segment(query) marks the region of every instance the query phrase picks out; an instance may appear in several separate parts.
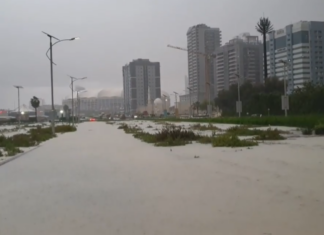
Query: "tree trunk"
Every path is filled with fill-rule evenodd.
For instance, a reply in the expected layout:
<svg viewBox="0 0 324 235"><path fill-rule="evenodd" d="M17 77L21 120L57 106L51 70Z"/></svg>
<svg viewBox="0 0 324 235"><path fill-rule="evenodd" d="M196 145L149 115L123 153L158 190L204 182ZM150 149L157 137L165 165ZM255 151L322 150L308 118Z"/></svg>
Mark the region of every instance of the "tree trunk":
<svg viewBox="0 0 324 235"><path fill-rule="evenodd" d="M263 48L264 64L264 79L267 79L268 75L267 66L267 58L266 43L266 34L263 34Z"/></svg>
<svg viewBox="0 0 324 235"><path fill-rule="evenodd" d="M37 117L37 108L35 108L35 122L37 123L38 122Z"/></svg>

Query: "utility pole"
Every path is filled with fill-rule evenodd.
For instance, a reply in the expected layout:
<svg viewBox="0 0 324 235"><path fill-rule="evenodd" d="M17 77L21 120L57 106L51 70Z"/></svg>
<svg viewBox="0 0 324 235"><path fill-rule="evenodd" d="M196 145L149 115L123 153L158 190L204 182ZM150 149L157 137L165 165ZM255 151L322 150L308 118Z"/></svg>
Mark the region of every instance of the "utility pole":
<svg viewBox="0 0 324 235"><path fill-rule="evenodd" d="M72 98L72 123L73 127L75 125L75 121L74 116L75 116L74 109L74 96L73 98L74 90L74 82L78 80L82 80L88 78L86 77L80 78L76 78L72 76L68 75L70 77L71 81L70 88L71 88Z"/></svg>
<svg viewBox="0 0 324 235"><path fill-rule="evenodd" d="M189 106L190 113L189 111L190 115L190 119L192 116L192 107L191 98L192 88L188 87L187 88L189 91L189 96L190 108Z"/></svg>
<svg viewBox="0 0 324 235"><path fill-rule="evenodd" d="M239 117L241 117L242 107L242 103L240 97L240 76L237 74L234 75L237 77L238 93L238 100L236 104L236 110L238 113Z"/></svg>
<svg viewBox="0 0 324 235"><path fill-rule="evenodd" d="M280 61L284 66L284 79L283 77L284 83L284 96L282 96L282 109L283 109L285 113L285 117L289 116L288 115L289 103L289 97L287 95L287 90L286 81L288 76L288 72L287 67L289 65L287 61L281 60Z"/></svg>
<svg viewBox="0 0 324 235"><path fill-rule="evenodd" d="M20 128L21 123L21 119L20 104L20 89L23 89L23 87L18 85L13 86L16 88L17 88L18 94L18 128Z"/></svg>
<svg viewBox="0 0 324 235"><path fill-rule="evenodd" d="M178 116L178 112L177 101L177 97L178 93L176 92L174 92L175 96L175 112L176 116Z"/></svg>

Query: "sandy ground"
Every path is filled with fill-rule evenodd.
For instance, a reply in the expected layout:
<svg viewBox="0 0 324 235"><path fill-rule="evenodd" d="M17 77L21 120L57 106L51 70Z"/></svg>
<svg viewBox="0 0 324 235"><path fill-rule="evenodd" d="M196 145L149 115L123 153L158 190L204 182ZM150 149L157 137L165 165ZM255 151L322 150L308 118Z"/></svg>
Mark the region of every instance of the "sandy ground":
<svg viewBox="0 0 324 235"><path fill-rule="evenodd" d="M195 235L199 234L242 235L306 235L324 235L324 138L317 137L299 138L284 141L277 144L265 144L249 149L213 148L209 145L193 144L182 147L166 148L159 148L143 143L120 130L116 126L103 123L85 123L80 125L77 133L67 133L44 143L38 148L0 167L0 234L9 235L70 235L143 234L170 235L174 234ZM193 158L197 154L201 158Z"/></svg>

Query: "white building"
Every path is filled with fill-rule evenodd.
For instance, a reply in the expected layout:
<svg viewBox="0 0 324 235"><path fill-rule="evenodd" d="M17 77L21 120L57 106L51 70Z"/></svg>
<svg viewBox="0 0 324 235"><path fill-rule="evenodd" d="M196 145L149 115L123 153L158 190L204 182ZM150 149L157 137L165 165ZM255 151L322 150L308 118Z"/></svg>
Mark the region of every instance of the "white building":
<svg viewBox="0 0 324 235"><path fill-rule="evenodd" d="M73 98L75 111L77 111L79 106L80 113L103 112L111 114L120 114L124 112L124 109L123 90L106 89L99 91L89 91L83 92L79 94L79 99L78 102L75 94L74 99ZM63 100L63 106L66 105L71 109L72 105L72 101L71 97L70 97Z"/></svg>
<svg viewBox="0 0 324 235"><path fill-rule="evenodd" d="M301 21L297 23L288 25L281 29L271 32L267 37L267 45L268 71L269 77L277 77L282 78L287 76L288 80L288 92L291 92L294 88L302 86L304 82L313 81L311 82L324 84L324 59L323 61L324 55L324 22L305 21ZM287 74L285 74L284 65L281 61L287 62Z"/></svg>
<svg viewBox="0 0 324 235"><path fill-rule="evenodd" d="M189 85L192 89L192 96L194 101L203 102L206 98L206 78L205 73L206 69L205 62L205 57L194 53L190 53L190 51L194 51L209 54L213 54L217 48L221 47L221 32L219 28L211 28L204 24L200 24L195 26L190 27L187 32L187 49L189 50L188 55L188 67L189 81ZM214 84L214 68L213 63L211 63L209 73L210 82ZM210 96L214 97L213 91Z"/></svg>
<svg viewBox="0 0 324 235"><path fill-rule="evenodd" d="M148 97L150 97L151 104L157 98L161 98L160 68L160 62L151 62L147 59L137 59L122 67L123 73L123 83L124 91L123 98L124 96L125 107L126 113L134 114L139 107L147 106L149 102Z"/></svg>
<svg viewBox="0 0 324 235"><path fill-rule="evenodd" d="M259 41L258 36L252 36L248 33L244 33L231 40L223 46L217 49L215 53L216 57L214 61L215 65L214 75L215 79L214 87L211 89L215 89L216 97L221 90L228 90L231 85L237 84L238 80L237 75L239 75L240 80L240 84L248 81L254 84L263 83L263 65L262 61L263 55L263 44Z"/></svg>

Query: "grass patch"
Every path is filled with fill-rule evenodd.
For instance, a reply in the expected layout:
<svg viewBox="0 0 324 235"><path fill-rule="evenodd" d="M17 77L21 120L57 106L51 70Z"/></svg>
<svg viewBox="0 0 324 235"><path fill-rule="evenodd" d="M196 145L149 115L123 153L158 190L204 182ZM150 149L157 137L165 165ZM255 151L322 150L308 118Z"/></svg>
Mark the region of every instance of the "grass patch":
<svg viewBox="0 0 324 235"><path fill-rule="evenodd" d="M195 134L194 132L190 130L186 130L181 127L173 126L167 126L169 125L162 127L162 130L157 132L158 133L153 134L141 131L136 132L133 136L136 138L140 139L145 142L149 143L153 143L156 146L180 146L188 144L192 142L193 141L198 140L200 136Z"/></svg>
<svg viewBox="0 0 324 235"><path fill-rule="evenodd" d="M313 131L311 128L305 128L301 130L303 135L312 135Z"/></svg>
<svg viewBox="0 0 324 235"><path fill-rule="evenodd" d="M273 129L275 130L269 128L265 131L263 131L254 138L256 140L262 141L267 140L285 140L286 138L281 135L282 132L276 129Z"/></svg>
<svg viewBox="0 0 324 235"><path fill-rule="evenodd" d="M184 119L178 119L174 118L165 120L171 122L186 122L209 123L218 123L231 124L246 125L269 126L269 125L276 126L285 126L294 127L309 128L313 128L320 123L324 123L324 117L319 115L306 115L302 116L290 116L286 117L282 116L274 116L252 117L240 117L242 118L234 117L220 117L216 118Z"/></svg>
<svg viewBox="0 0 324 235"><path fill-rule="evenodd" d="M214 138L212 138L212 146L215 147L246 147L257 146L258 144L257 142L250 140L240 140L237 135L231 134L222 134L224 135L220 135Z"/></svg>
<svg viewBox="0 0 324 235"><path fill-rule="evenodd" d="M252 136L261 134L263 132L262 130L254 129L249 129L249 126L235 126L227 129L226 132L229 134L240 136Z"/></svg>
<svg viewBox="0 0 324 235"><path fill-rule="evenodd" d="M324 124L320 123L322 124L319 124L314 127L315 133L317 135L324 135Z"/></svg>
<svg viewBox="0 0 324 235"><path fill-rule="evenodd" d="M215 126L210 123L207 125L202 125L199 123L197 124L191 125L190 128L194 130L206 131L209 130L221 131L223 130Z"/></svg>

